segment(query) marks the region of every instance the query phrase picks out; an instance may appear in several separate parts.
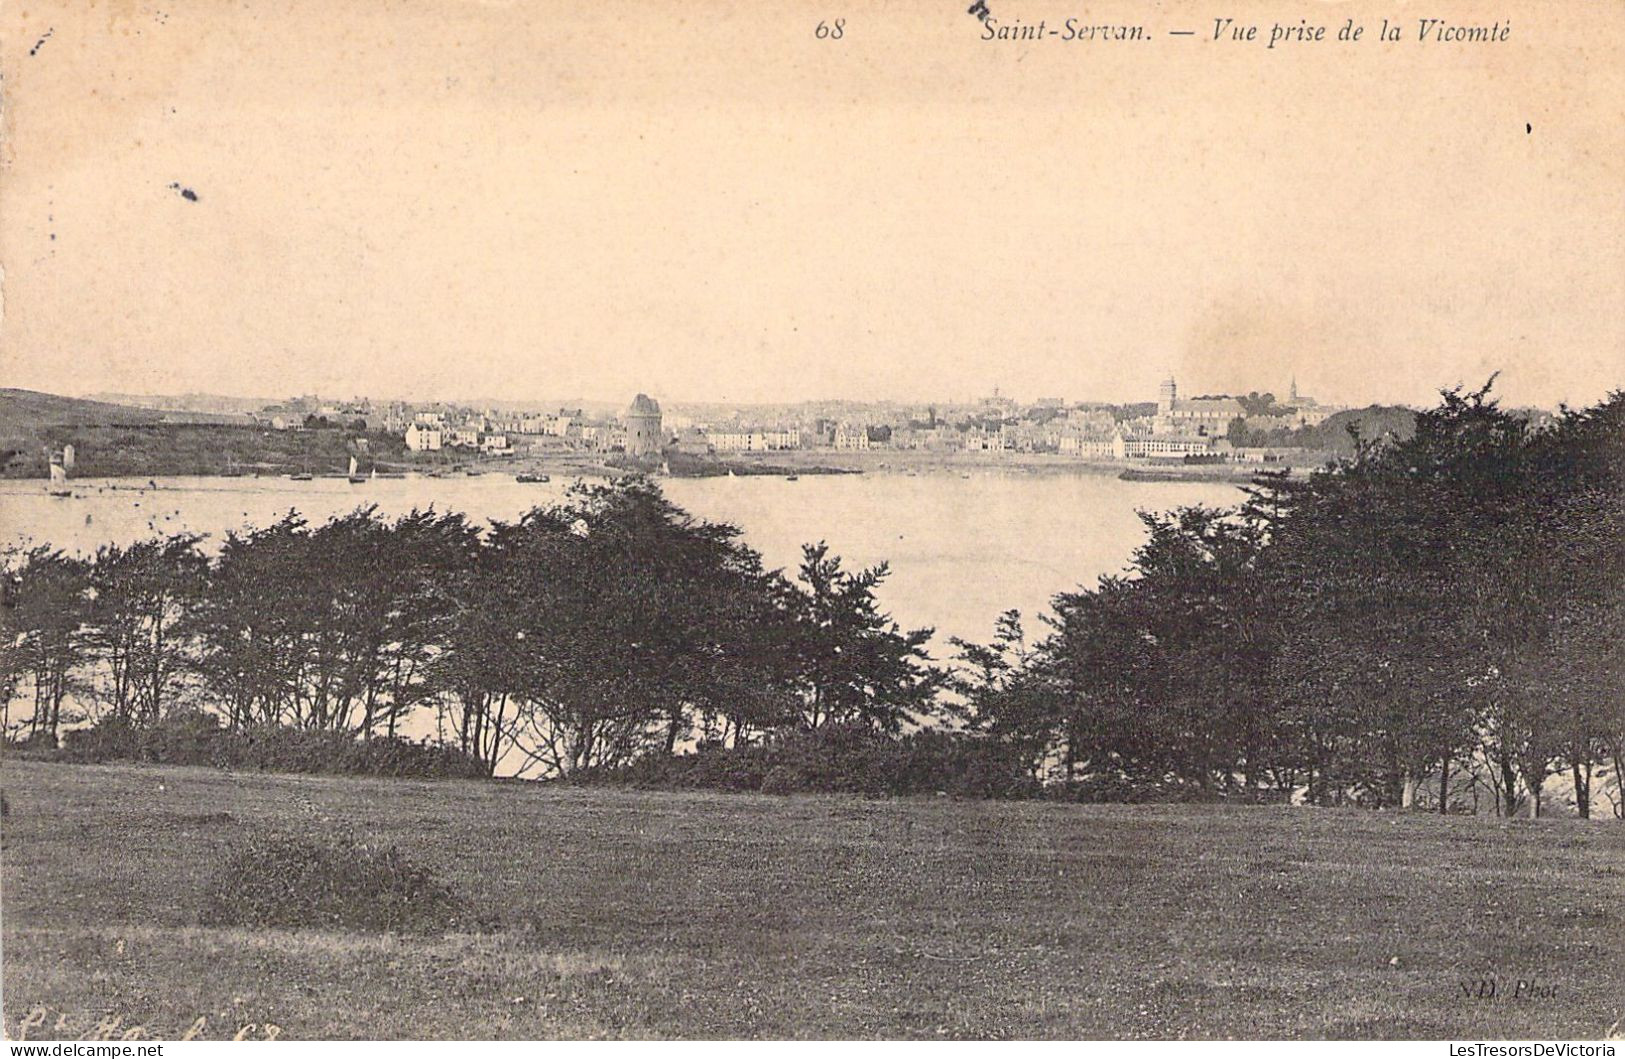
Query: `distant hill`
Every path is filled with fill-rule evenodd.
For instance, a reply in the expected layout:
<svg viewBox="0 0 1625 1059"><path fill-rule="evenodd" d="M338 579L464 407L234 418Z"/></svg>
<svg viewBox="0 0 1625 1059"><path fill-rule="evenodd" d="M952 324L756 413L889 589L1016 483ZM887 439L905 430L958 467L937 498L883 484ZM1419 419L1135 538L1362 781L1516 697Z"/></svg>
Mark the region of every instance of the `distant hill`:
<svg viewBox="0 0 1625 1059"><path fill-rule="evenodd" d="M38 436L45 428L62 426L117 425L157 422L163 413L156 410L11 388L0 388L0 442L9 446L14 441Z"/></svg>
<svg viewBox="0 0 1625 1059"><path fill-rule="evenodd" d="M82 429L152 425L163 417L159 411L11 388L0 388L0 466L9 469L16 467L27 468L26 473L44 475L45 449L59 446Z"/></svg>
<svg viewBox="0 0 1625 1059"><path fill-rule="evenodd" d="M204 413L251 413L275 403L272 399L238 397L198 393L189 393L177 395L137 395L118 393L94 393L87 399L123 406L134 406L147 409Z"/></svg>
<svg viewBox="0 0 1625 1059"><path fill-rule="evenodd" d="M345 469L351 456L358 456L363 469L404 456L404 442L399 438L342 429L271 431L242 414L167 411L12 389L0 389L0 478L42 478L48 473L48 453L71 443L76 449L75 477L203 475L229 473L336 473Z"/></svg>

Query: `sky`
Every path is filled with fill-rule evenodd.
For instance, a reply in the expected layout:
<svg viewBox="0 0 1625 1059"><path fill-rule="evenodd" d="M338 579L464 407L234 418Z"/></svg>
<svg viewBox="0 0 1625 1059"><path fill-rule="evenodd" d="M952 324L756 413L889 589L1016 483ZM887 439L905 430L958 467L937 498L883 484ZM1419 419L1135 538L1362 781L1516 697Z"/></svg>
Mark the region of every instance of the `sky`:
<svg viewBox="0 0 1625 1059"><path fill-rule="evenodd" d="M1414 402L1501 371L1498 390L1512 404L1589 403L1625 380L1625 4L1441 3L1096 3L987 0L1002 23L1140 23L1149 39L1125 43L982 40L983 26L954 0L772 2L615 0L577 5L496 0L283 0L279 2L10 0L0 18L6 129L0 217L0 384L78 395L96 392L623 400L643 390L669 401L960 400L999 391L1018 398L1149 400L1169 372L1187 393L1299 389L1329 402ZM1363 41L1277 47L1209 39L1215 14L1251 23L1363 24ZM1498 45L1417 43L1417 18L1513 27ZM1405 29L1399 44L1374 39L1384 16ZM818 22L842 17L841 39L818 39Z"/></svg>

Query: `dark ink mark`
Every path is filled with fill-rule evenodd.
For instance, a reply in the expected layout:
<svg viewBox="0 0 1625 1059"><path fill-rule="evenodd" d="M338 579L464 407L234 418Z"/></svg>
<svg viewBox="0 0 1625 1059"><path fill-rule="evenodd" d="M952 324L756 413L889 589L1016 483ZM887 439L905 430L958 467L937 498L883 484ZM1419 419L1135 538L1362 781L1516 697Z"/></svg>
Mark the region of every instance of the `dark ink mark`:
<svg viewBox="0 0 1625 1059"><path fill-rule="evenodd" d="M181 186L178 182L173 182L169 185L169 189L177 191L184 199L193 202L199 201L199 197L193 189Z"/></svg>
<svg viewBox="0 0 1625 1059"><path fill-rule="evenodd" d="M28 54L32 56L36 55L41 47L54 33L54 27L50 27L46 32L36 43L30 50Z"/></svg>
<svg viewBox="0 0 1625 1059"><path fill-rule="evenodd" d="M990 16L990 12L986 4L985 0L975 0L971 7L967 8L967 12L977 17L981 22L986 22Z"/></svg>
<svg viewBox="0 0 1625 1059"><path fill-rule="evenodd" d="M1194 36L1196 31L1169 31L1169 35L1178 36Z"/></svg>
<svg viewBox="0 0 1625 1059"><path fill-rule="evenodd" d="M1532 124L1526 123L1526 134L1532 134Z"/></svg>

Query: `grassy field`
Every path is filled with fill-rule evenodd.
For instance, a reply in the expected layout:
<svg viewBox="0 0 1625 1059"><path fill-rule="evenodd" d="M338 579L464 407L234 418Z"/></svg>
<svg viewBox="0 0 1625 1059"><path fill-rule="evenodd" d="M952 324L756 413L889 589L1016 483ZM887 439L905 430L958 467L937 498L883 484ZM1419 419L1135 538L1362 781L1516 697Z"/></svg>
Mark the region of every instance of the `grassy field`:
<svg viewBox="0 0 1625 1059"><path fill-rule="evenodd" d="M5 1030L45 1019L31 1036L79 1036L110 1025L160 1036L280 1033L282 1037L1415 1037L1601 1037L1625 1014L1625 829L1613 821L1520 821L1278 808L1111 807L646 793L454 782L433 783L233 774L196 769L5 763L0 775L10 807L2 839ZM248 831L268 828L380 838L406 849L492 919L488 933L422 937L198 927L203 893L227 850ZM1484 978L1498 982L1497 996L1464 996ZM1513 995L1522 979L1543 995Z"/></svg>

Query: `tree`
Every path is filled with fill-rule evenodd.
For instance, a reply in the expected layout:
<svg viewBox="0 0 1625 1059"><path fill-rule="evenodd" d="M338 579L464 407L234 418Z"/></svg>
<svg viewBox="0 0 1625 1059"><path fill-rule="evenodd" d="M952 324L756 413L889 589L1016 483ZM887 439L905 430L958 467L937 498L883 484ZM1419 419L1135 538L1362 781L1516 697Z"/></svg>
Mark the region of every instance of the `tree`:
<svg viewBox="0 0 1625 1059"><path fill-rule="evenodd" d="M958 668L945 685L962 698L962 705L943 709L943 716L963 718L970 730L1001 745L1035 778L1040 778L1058 739L1064 748L1063 770L1068 781L1075 775L1074 751L1078 741L1074 715L1062 718L1052 683L1037 672L1018 610L1008 610L997 619L992 642L982 646L956 637L950 641L957 649Z"/></svg>
<svg viewBox="0 0 1625 1059"><path fill-rule="evenodd" d="M799 598L795 601L797 681L801 696L800 725L809 730L833 723L858 723L880 732L897 733L907 724L917 724L933 714L936 694L945 678L932 664L926 648L933 630L924 628L905 632L880 609L874 592L890 573L885 563L853 573L843 570L840 557L830 555L827 543L805 545L799 573Z"/></svg>
<svg viewBox="0 0 1625 1059"><path fill-rule="evenodd" d="M100 664L101 698L116 719L131 724L151 723L160 717L177 685L190 668L191 658L185 630L187 614L206 582L207 561L197 550L198 537L186 534L101 547L88 565L86 646Z"/></svg>
<svg viewBox="0 0 1625 1059"><path fill-rule="evenodd" d="M670 753L696 733L723 727L735 740L748 738L752 729L779 724L786 715L791 677L786 595L779 579L763 571L758 554L740 543L737 528L695 520L665 499L649 481L632 478L608 485L578 485L561 505L532 511L517 523L493 526L482 573L474 588L485 612L503 617L458 629L455 654L484 659L482 685L473 695L512 709L509 744L532 766L555 774L620 764L645 751ZM466 676L471 667L453 658L450 664Z"/></svg>
<svg viewBox="0 0 1625 1059"><path fill-rule="evenodd" d="M81 688L82 670L87 660L83 627L87 609L85 561L42 546L26 551L12 571L6 600L9 628L14 638L9 654L12 684L27 682L31 687L32 709L27 722L29 737L47 737L54 743L64 719L63 704Z"/></svg>

